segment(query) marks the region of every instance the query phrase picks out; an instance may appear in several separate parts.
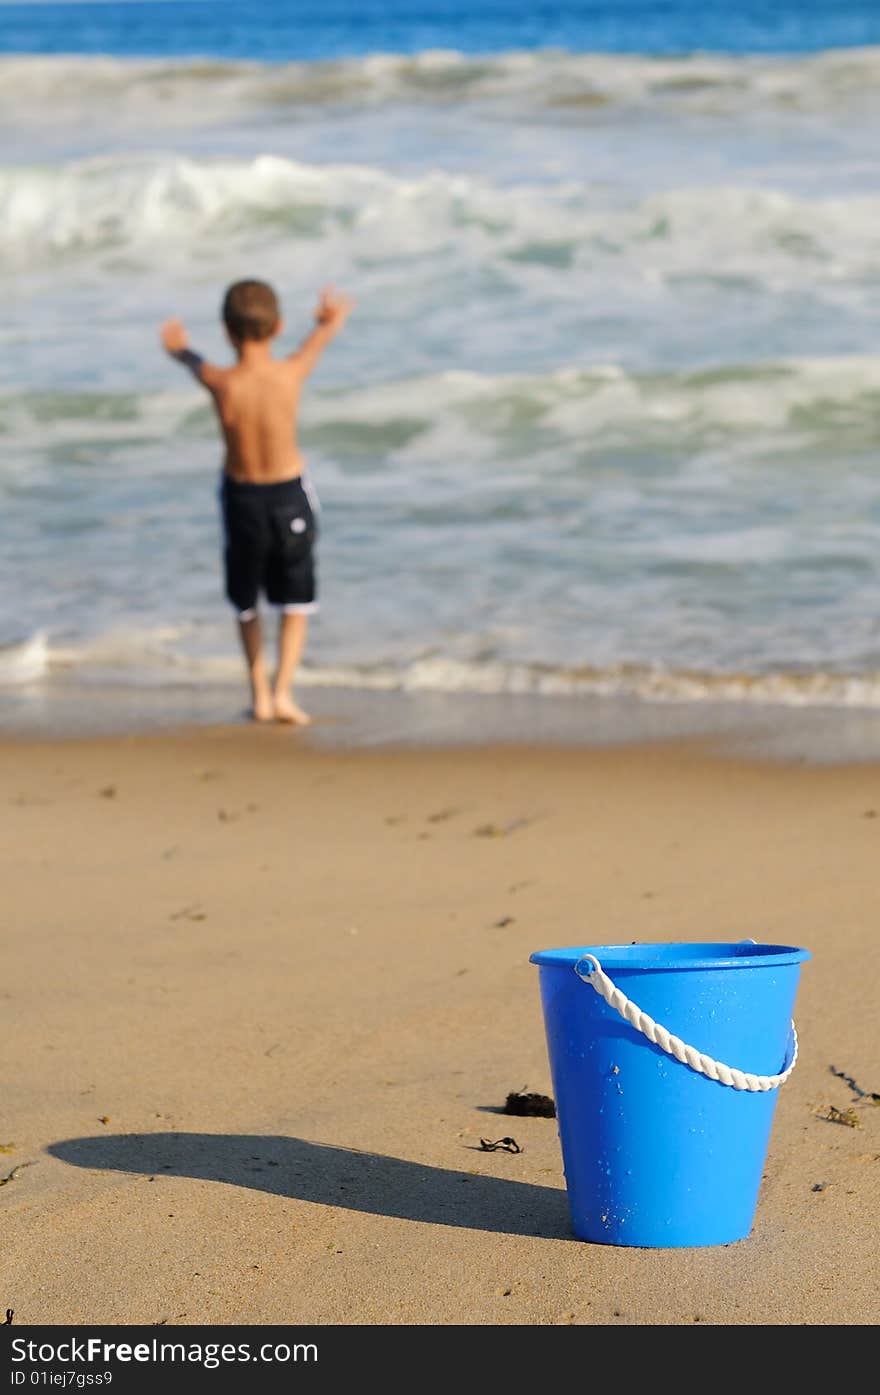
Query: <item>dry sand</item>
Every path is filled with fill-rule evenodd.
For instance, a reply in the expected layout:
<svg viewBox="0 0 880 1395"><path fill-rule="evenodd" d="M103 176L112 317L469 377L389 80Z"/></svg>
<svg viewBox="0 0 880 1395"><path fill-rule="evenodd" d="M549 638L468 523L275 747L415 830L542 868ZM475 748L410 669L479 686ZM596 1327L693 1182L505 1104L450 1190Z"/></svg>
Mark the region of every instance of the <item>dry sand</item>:
<svg viewBox="0 0 880 1395"><path fill-rule="evenodd" d="M0 1302L21 1323L860 1323L877 1321L880 1107L859 1106L860 1130L822 1120L827 1105L850 1106L852 1092L828 1070L833 1064L869 1090L880 1090L877 1024L880 770L872 765L815 768L731 761L695 744L609 750L516 748L383 752L313 750L289 731L226 729L142 737L12 744L0 749L5 947L1 988L4 1093L0 1164L3 1233ZM493 1114L511 1089L550 1090L532 949L620 939L737 939L748 936L812 948L797 1004L803 1056L779 1103L756 1225L748 1241L715 1250L647 1251L585 1245L570 1238L555 1122ZM514 1134L522 1154L476 1152L480 1138Z"/></svg>

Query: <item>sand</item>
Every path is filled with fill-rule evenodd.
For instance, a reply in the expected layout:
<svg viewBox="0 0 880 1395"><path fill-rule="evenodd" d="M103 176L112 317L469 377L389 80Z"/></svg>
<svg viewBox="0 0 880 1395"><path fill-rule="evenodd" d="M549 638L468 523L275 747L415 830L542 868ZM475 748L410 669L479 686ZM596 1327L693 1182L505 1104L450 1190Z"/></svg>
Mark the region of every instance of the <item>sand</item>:
<svg viewBox="0 0 880 1395"><path fill-rule="evenodd" d="M878 1321L880 1108L861 1103L857 1130L821 1118L830 1104L847 1109L854 1095L828 1068L843 1070L867 1090L880 1090L877 1031L880 769L872 764L814 767L732 759L698 743L607 749L320 750L290 731L227 728L60 742L18 740L0 748L5 947L1 988L4 1091L0 1158L2 1229L0 1307L15 1309L15 1323L225 1323L514 1324L869 1323ZM555 1122L493 1113L514 1088L550 1091L533 949L588 941L745 938L809 946L798 1003L802 1059L779 1101L756 1224L749 1240L714 1250L647 1251L585 1245L570 1234ZM478 1139L515 1135L522 1153L480 1153Z"/></svg>

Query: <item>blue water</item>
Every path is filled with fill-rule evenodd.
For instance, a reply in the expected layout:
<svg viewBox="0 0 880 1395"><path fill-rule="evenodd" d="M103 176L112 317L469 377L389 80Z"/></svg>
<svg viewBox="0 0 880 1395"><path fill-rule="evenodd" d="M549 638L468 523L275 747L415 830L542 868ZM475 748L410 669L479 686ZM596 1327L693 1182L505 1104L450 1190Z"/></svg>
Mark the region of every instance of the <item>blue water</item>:
<svg viewBox="0 0 880 1395"><path fill-rule="evenodd" d="M447 48L472 53L548 47L576 51L681 54L702 50L735 53L808 52L830 47L880 43L880 9L874 0L851 0L839 5L812 0L738 0L567 0L563 3L536 3L532 0L331 0L312 7L299 0L231 0L127 0L123 3L22 4L0 5L0 51L178 57L202 55L267 60L315 59L381 52L413 53L432 48Z"/></svg>
<svg viewBox="0 0 880 1395"><path fill-rule="evenodd" d="M313 680L382 688L629 692L646 698L880 705L880 6L865 0L834 6L799 0L738 4L602 0L554 5L405 3L259 3L0 5L0 684L107 680L159 684L224 680L240 668L220 583L216 429L203 394L157 348L157 322L179 314L207 357L229 357L216 312L225 284L255 271L278 284L291 344L306 330L319 286L330 280L354 293L358 309L310 383L302 411L302 439L323 503L321 610L307 651Z"/></svg>

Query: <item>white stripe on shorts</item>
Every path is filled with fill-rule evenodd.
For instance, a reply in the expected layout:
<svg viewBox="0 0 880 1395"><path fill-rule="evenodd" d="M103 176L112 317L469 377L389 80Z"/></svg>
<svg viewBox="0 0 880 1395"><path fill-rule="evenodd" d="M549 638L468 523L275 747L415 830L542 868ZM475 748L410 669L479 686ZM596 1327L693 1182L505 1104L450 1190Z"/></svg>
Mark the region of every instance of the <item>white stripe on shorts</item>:
<svg viewBox="0 0 880 1395"><path fill-rule="evenodd" d="M304 468L300 476L302 486L314 514L320 514L320 503L317 492L307 468Z"/></svg>

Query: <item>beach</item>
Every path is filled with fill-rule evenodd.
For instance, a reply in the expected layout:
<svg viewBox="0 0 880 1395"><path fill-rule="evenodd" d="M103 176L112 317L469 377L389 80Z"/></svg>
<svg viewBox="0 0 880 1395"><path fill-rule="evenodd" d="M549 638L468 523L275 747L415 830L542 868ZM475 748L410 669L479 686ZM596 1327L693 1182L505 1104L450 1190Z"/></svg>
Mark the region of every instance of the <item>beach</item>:
<svg viewBox="0 0 880 1395"><path fill-rule="evenodd" d="M21 737L2 746L2 833L7 940L3 979L4 1073L1 1299L16 1324L813 1324L877 1322L879 1114L875 1020L880 767L746 758L705 739L599 747L533 744L336 748L280 729L230 725L56 740ZM755 1225L749 1239L716 1249L644 1250L582 1244L570 1234L556 1122L499 1113L509 1091L551 1091L533 950L550 946L636 940L737 940L746 938L810 948L796 1005L801 1060L780 1094ZM480 1141L513 1136L523 1151L480 1152ZM829 1106L855 1116L860 1128L827 1120Z"/></svg>
<svg viewBox="0 0 880 1395"><path fill-rule="evenodd" d="M880 819L880 158L880 13L874 0L780 0L768 7L629 0L355 3L79 4L2 4L0 97L0 848L3 900L0 1310L14 1327L121 1325L846 1325L878 1322L880 1077L876 1027ZM808 949L795 1010L802 1053L779 1098L755 1223L749 1238L710 1249L615 1248L573 1238L556 1120L502 1112L510 1093L553 1093L534 952L556 946L749 940ZM161 349L159 325L180 318L194 354L221 368L248 347L220 322L225 289L252 276L271 283L282 323L273 351L296 356L326 286L355 299L355 310L307 383L297 427L317 530L318 605L293 691L315 721L306 731L249 723L236 617L224 594L223 449L205 386Z"/></svg>

